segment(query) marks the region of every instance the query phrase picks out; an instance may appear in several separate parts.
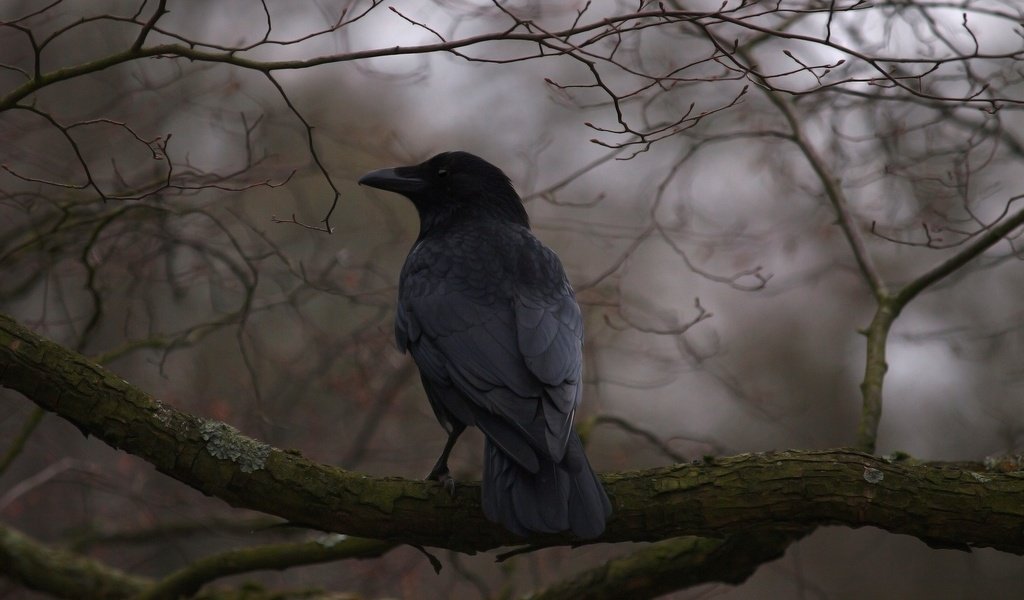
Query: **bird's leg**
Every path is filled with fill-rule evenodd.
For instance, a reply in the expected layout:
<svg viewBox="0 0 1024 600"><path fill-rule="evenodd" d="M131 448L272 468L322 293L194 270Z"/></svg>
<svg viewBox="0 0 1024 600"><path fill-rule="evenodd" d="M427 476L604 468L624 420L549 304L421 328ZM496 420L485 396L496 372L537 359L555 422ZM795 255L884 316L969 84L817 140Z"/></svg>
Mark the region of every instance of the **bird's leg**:
<svg viewBox="0 0 1024 600"><path fill-rule="evenodd" d="M430 473L428 474L427 479L438 481L453 497L455 492L455 480L451 477L447 463L449 455L459 437L465 429L465 425L460 423L455 423L449 433L447 441L440 455Z"/></svg>

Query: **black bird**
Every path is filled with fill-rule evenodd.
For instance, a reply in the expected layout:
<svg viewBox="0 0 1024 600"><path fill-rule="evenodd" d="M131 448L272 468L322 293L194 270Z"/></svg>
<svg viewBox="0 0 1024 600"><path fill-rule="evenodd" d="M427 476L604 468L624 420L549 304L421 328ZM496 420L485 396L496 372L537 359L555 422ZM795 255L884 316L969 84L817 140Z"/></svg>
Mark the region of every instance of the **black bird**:
<svg viewBox="0 0 1024 600"><path fill-rule="evenodd" d="M453 446L466 426L478 426L486 437L482 496L485 516L519 535L570 530L582 539L601 535L612 508L585 455L572 421L581 397L582 341L583 330L580 310L559 258L532 234L525 208L506 174L486 161L466 152L445 152L418 165L377 170L363 176L358 183L404 195L412 201L420 217L420 231L401 271L395 331L398 348L413 355L434 414L448 433L448 440L428 478L441 482L452 493L455 487L446 462Z"/></svg>

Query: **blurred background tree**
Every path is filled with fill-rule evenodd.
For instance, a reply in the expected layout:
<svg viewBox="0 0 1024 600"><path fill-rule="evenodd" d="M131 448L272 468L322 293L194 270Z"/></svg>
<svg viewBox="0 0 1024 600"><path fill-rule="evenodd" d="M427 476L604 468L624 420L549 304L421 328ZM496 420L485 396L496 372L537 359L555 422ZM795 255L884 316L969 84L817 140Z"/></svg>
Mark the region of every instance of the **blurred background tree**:
<svg viewBox="0 0 1024 600"><path fill-rule="evenodd" d="M393 350L391 324L398 269L416 233L415 212L403 199L355 187L357 176L372 168L417 162L439 151L465 148L504 168L525 199L537 234L560 254L579 295L587 323L584 410L578 417L597 471L618 472L749 451L854 447L870 454L977 463L970 472L1015 470L1024 432L1020 250L1024 11L1015 1L551 2L254 2L9 0L0 11L0 310L41 335L84 355L178 411L224 422L273 447L295 449L311 460L378 476L423 477L443 442L408 359ZM156 472L147 462L82 435L68 422L5 388L0 424L1 595L32 597L29 587L68 597L151 593L196 565L247 548L278 548L263 561L208 569L219 590L261 594L246 581L301 596L322 588L367 597L510 597L537 590L578 595L566 578L612 559L646 561L646 545L624 543L539 549L508 556L437 551L348 538L335 554L299 552L320 534L273 527L280 519L234 509ZM918 539L872 529L822 528L773 537L687 538L686 557L660 579L623 566L634 597L671 592L674 597L1020 597L1022 564L1014 552L934 550ZM93 569L98 587L44 586L20 560L37 551L47 579L58 584L57 565ZM458 479L478 479L480 438L460 443L451 463ZM357 556L374 559L257 573ZM864 524L825 516L809 524Z"/></svg>

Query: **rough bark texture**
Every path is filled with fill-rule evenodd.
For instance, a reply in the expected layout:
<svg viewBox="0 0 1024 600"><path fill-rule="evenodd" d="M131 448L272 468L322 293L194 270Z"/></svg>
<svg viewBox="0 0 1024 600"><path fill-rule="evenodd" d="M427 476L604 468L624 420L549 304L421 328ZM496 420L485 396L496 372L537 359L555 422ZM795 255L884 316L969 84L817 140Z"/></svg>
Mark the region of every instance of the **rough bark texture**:
<svg viewBox="0 0 1024 600"><path fill-rule="evenodd" d="M437 483L365 475L307 461L298 453L276 449L246 437L222 423L197 418L161 404L117 376L77 354L44 339L6 317L0 316L0 384L18 391L110 445L143 458L171 477L235 506L249 508L322 529L356 536L472 551L525 541L486 521L480 509L480 486L470 483L460 485L453 499ZM858 451L841 450L747 454L700 463L608 475L604 478L615 512L599 542L654 541L688 535L719 536L767 529L795 533L820 525L872 526L917 537L933 545L952 548L987 547L1024 554L1024 473L985 472L981 465L928 465L874 457ZM572 544L569 534L531 537L530 542L539 545Z"/></svg>

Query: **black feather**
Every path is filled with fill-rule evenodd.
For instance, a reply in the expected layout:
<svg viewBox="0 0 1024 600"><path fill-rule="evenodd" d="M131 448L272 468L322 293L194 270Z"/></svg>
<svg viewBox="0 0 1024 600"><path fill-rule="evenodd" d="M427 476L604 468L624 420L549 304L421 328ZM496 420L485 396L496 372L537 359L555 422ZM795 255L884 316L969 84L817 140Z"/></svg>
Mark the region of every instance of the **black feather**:
<svg viewBox="0 0 1024 600"><path fill-rule="evenodd" d="M447 477L447 451L464 426L478 426L486 436L482 503L486 516L518 534L571 530L580 537L599 536L611 511L609 500L586 458L571 421L580 402L583 328L580 310L558 257L533 236L523 204L503 171L465 151L440 154L419 165L374 171L359 182L410 197L420 216L420 233L402 269L395 327L398 347L411 353L420 370L426 394L439 421L451 435L449 444L430 476L443 480Z"/></svg>

